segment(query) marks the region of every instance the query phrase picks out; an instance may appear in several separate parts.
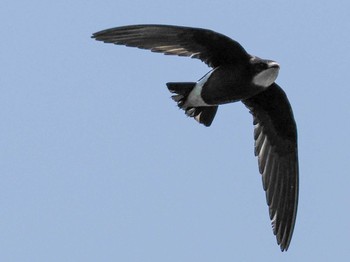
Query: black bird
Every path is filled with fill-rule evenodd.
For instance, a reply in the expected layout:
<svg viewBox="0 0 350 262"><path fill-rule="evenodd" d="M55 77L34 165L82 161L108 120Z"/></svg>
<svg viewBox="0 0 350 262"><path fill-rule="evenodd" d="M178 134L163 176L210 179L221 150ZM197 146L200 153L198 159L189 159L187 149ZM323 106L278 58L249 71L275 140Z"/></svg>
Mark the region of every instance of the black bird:
<svg viewBox="0 0 350 262"><path fill-rule="evenodd" d="M175 82L167 83L168 90L174 94L172 97L188 116L193 117L200 123L210 127L219 105L232 102L241 101L250 111L253 116L255 147L255 154L258 158L259 170L262 176L263 187L266 192L266 197L273 230L282 251L287 251L292 237L296 218L298 199L298 175L297 130L291 107L286 95L282 89L275 83L279 70L279 66L276 62L259 58L248 54L239 43L222 34L206 29L166 25L131 25L108 29L93 34L92 38L107 43L136 47L170 55L186 56L200 59L213 69L197 82Z"/></svg>

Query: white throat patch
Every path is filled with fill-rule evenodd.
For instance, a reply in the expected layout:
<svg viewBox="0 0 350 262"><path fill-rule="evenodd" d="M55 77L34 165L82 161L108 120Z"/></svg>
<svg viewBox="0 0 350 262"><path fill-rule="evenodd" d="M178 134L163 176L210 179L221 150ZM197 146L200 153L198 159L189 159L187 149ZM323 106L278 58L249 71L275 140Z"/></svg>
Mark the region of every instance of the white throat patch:
<svg viewBox="0 0 350 262"><path fill-rule="evenodd" d="M274 67L263 71L256 75L253 79L253 84L266 88L270 86L276 79L278 75L279 69Z"/></svg>

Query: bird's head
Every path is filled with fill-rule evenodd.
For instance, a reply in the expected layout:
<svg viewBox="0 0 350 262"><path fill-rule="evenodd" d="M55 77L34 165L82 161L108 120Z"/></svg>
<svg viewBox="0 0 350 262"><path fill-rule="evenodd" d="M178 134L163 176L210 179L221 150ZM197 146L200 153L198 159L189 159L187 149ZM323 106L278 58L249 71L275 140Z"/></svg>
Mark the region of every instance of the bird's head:
<svg viewBox="0 0 350 262"><path fill-rule="evenodd" d="M255 56L250 59L250 61L251 67L253 71L253 78L252 80L253 84L266 88L273 84L276 79L278 75L280 66L277 62L270 60L262 59Z"/></svg>

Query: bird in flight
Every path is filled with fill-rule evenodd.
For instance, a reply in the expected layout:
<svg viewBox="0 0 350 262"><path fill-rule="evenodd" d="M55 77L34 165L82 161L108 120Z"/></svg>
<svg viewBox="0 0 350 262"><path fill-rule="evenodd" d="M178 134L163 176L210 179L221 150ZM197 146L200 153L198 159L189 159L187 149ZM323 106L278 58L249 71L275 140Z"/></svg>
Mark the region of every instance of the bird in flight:
<svg viewBox="0 0 350 262"><path fill-rule="evenodd" d="M258 158L258 166L266 196L273 232L282 251L286 251L290 244L296 219L298 200L298 181L299 174L298 165L297 130L291 106L284 91L275 83L279 70L279 64L271 60L264 59L248 54L238 42L222 34L206 29L168 25L132 25L113 28L94 33L92 38L104 42L150 50L168 55L176 55L200 59L213 69L196 82L173 82L167 83L168 90L173 94L172 98L186 114L205 126L211 126L219 105L240 101L248 108L253 116L255 147L255 154Z"/></svg>

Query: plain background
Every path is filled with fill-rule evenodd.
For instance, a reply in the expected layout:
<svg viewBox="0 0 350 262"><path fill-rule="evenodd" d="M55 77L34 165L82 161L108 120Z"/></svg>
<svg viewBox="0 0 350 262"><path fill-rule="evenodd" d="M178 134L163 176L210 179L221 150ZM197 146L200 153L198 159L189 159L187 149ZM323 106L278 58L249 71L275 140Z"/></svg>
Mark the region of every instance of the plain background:
<svg viewBox="0 0 350 262"><path fill-rule="evenodd" d="M349 71L350 66L349 1L142 1L124 0L102 1L1 1L0 8L0 221L0 261L143 261L346 261L350 254L349 165L350 102ZM300 174L300 197L297 221L290 249L285 253L281 253L272 232L256 159L253 153L253 128L251 115L241 103L221 106L211 128L205 128L183 114L171 99L165 83L171 81L196 81L211 69L196 59L166 56L136 49L104 44L90 38L92 33L106 28L139 23L173 24L208 28L225 34L240 42L249 53L280 62L281 68L277 82L286 91L293 108L298 127Z"/></svg>

